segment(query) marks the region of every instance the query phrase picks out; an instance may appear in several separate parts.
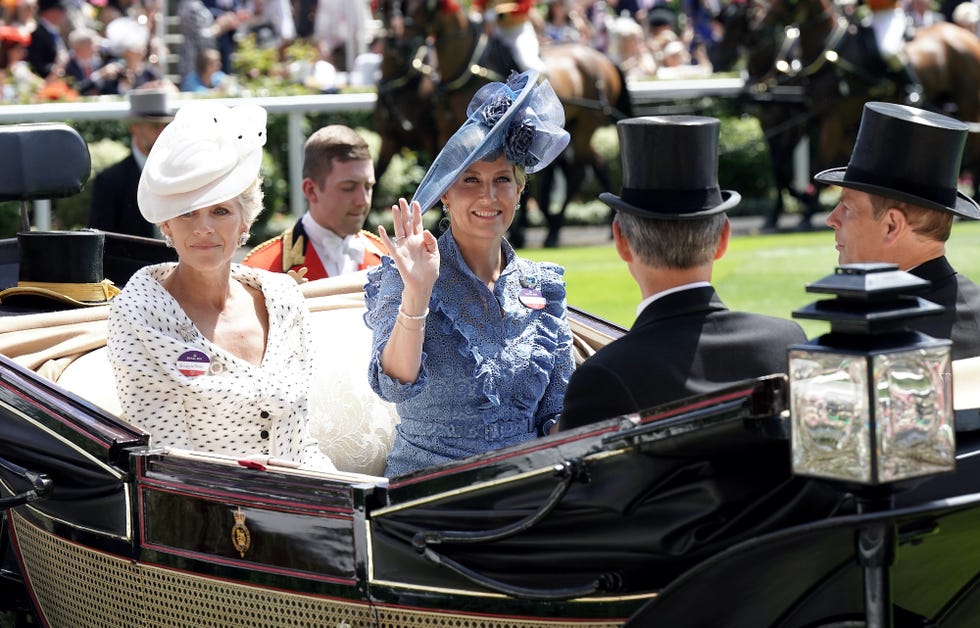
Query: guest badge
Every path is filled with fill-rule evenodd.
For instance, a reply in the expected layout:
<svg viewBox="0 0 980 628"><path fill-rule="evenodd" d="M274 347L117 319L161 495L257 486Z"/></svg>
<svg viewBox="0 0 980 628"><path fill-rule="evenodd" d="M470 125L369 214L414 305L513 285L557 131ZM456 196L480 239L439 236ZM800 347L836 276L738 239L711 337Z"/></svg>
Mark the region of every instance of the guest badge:
<svg viewBox="0 0 980 628"><path fill-rule="evenodd" d="M200 351L192 350L182 353L177 360L177 369L184 375L190 377L195 377L205 375L210 370L210 358L204 353Z"/></svg>
<svg viewBox="0 0 980 628"><path fill-rule="evenodd" d="M546 300L540 291L532 288L523 288L519 294L519 300L524 306L534 310L539 310L545 307L546 303Z"/></svg>

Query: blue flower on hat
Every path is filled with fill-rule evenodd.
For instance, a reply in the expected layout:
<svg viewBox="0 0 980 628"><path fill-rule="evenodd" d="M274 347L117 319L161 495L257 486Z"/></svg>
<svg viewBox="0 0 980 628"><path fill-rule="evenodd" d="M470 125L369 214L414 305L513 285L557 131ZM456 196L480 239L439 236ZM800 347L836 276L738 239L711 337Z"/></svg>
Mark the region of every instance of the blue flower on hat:
<svg viewBox="0 0 980 628"><path fill-rule="evenodd" d="M529 118L514 123L504 136L503 151L506 159L526 170L533 168L540 160L530 152L535 136L536 129L534 124Z"/></svg>
<svg viewBox="0 0 980 628"><path fill-rule="evenodd" d="M494 96L491 100L481 111L484 124L489 127L493 127L512 105L513 99L507 94L499 94Z"/></svg>

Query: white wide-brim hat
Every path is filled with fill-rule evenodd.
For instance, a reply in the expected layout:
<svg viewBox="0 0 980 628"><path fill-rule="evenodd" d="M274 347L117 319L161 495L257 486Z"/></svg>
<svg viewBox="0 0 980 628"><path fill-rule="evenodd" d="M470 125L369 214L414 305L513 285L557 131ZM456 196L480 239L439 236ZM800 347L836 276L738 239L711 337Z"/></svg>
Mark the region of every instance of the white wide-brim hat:
<svg viewBox="0 0 980 628"><path fill-rule="evenodd" d="M494 82L481 87L470 101L467 110L467 119L448 141L426 173L412 200L419 202L422 213L434 206L445 192L470 165L479 160L493 160L501 153L511 162L521 167L529 174L539 171L551 163L569 143L570 135L564 128L564 111L561 103L549 82L545 79L538 84L539 72L530 70L520 74L513 73L506 83Z"/></svg>
<svg viewBox="0 0 980 628"><path fill-rule="evenodd" d="M240 105L232 108L207 102L188 103L180 108L172 121L164 129L154 144L143 168L138 187L137 198L141 214L150 223L159 224L183 214L233 199L246 190L259 176L262 159L262 148L266 142L266 111L257 105Z"/></svg>

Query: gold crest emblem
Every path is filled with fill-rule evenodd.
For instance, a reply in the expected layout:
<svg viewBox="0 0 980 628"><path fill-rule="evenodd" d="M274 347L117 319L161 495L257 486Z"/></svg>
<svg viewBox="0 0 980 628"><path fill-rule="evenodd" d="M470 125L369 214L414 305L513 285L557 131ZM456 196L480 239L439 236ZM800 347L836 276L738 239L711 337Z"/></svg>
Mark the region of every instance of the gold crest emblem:
<svg viewBox="0 0 980 628"><path fill-rule="evenodd" d="M245 554L251 546L251 535L249 530L245 524L246 516L239 506L237 510L234 514L235 523L231 532L231 539L235 549L239 552L241 557L244 558Z"/></svg>

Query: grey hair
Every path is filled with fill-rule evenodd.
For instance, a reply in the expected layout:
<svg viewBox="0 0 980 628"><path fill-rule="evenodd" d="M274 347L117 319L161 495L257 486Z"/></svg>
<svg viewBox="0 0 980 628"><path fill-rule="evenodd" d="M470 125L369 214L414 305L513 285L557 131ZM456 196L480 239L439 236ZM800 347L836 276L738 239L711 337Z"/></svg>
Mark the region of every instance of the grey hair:
<svg viewBox="0 0 980 628"><path fill-rule="evenodd" d="M642 217L620 211L616 213L615 220L619 227L631 250L642 263L651 267L673 269L690 269L712 262L720 238L727 220L727 214L721 213L703 218L688 220L665 220Z"/></svg>
<svg viewBox="0 0 980 628"><path fill-rule="evenodd" d="M243 218L246 225L249 229L264 208L263 203L264 193L262 187L262 177L259 176L237 197L241 205Z"/></svg>

